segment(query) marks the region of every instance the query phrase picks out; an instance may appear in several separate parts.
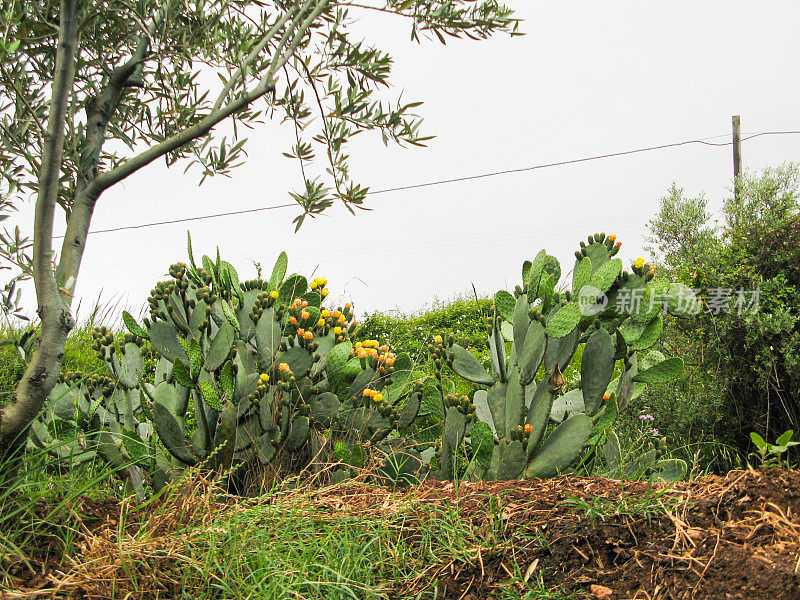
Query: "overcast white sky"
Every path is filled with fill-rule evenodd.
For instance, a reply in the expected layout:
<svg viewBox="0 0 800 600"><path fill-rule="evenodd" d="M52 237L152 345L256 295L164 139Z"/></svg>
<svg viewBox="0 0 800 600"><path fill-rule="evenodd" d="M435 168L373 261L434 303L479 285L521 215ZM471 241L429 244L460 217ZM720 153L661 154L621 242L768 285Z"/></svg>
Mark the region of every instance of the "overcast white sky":
<svg viewBox="0 0 800 600"><path fill-rule="evenodd" d="M437 135L427 149L386 149L378 138L363 135L351 146L352 172L361 183L379 189L529 166L709 136L730 136L732 114L741 114L743 132L800 129L800 1L559 1L507 0L523 20L524 37L461 42L410 44L408 25L400 20L370 16L361 23L366 36L395 57L393 81L406 100L424 100L425 131ZM619 235L625 260L640 255L645 225L673 180L692 194L704 190L716 209L727 194L732 175L731 148L694 145L490 178L379 195L366 200L372 211L352 215L338 206L293 233L294 208L189 223L196 251L212 253L217 245L245 280L255 275L251 260L260 261L268 272L281 249L289 253L289 270L308 275L313 270L328 278L332 300L353 300L358 311L408 311L470 291L472 282L482 294L519 283L521 264L544 247L561 259L566 274L579 241L597 230ZM287 146L274 127L250 135L249 162L227 178L212 179L199 188L196 173L153 164L106 193L97 207L92 230L284 203L301 181L296 164L280 154ZM142 305L151 287L175 261L186 260L186 223L90 236L77 290L85 307L99 296L133 309ZM750 172L800 158L800 136L764 136L743 144L743 164ZM33 293L26 297L33 310Z"/></svg>

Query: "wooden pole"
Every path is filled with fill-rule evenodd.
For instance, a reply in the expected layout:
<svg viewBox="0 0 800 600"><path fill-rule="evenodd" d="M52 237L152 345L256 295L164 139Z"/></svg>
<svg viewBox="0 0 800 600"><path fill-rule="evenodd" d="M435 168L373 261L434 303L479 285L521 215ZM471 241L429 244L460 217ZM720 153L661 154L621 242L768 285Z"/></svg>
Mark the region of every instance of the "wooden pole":
<svg viewBox="0 0 800 600"><path fill-rule="evenodd" d="M734 181L734 191L735 199L738 203L739 197L739 185L738 181L741 170L741 142L740 119L739 115L732 116L733 146L733 159Z"/></svg>

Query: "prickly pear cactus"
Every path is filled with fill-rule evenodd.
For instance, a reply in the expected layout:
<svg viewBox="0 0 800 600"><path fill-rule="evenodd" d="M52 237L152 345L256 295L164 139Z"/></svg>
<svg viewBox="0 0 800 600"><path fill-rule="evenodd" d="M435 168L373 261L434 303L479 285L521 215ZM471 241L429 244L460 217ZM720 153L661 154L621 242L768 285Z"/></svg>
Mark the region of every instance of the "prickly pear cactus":
<svg viewBox="0 0 800 600"><path fill-rule="evenodd" d="M491 373L465 348L437 337L433 351L441 362L477 387L472 402L481 426L451 425L449 440L462 446L469 458L468 476L486 479L511 479L523 476L548 477L569 471L590 449L606 443L619 411L648 384L671 381L683 373L681 358L666 358L652 351L646 358L646 368L639 370L639 353L652 347L660 335L665 311L681 316L692 311L685 293L656 278L654 269L640 258L633 262L630 274L617 256L621 245L614 237L600 233L589 237L576 253L571 291L557 291L561 269L556 259L541 251L534 260L523 263L523 282L512 294L503 290L495 295L494 312L487 326ZM449 463L454 452L442 439L438 476L447 479L454 475ZM567 384L564 374L581 346L580 383L573 387ZM682 306L674 299L680 293Z"/></svg>

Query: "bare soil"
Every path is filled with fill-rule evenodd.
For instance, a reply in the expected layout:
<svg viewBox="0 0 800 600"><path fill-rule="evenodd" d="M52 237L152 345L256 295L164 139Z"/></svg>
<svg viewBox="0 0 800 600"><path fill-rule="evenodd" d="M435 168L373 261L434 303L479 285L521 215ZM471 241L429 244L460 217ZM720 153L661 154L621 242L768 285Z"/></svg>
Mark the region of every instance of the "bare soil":
<svg viewBox="0 0 800 600"><path fill-rule="evenodd" d="M648 600L800 600L800 472L771 468L763 471L745 470L678 483L670 487L604 479L570 477L541 481L453 483L432 481L397 492L364 485L321 488L311 493L322 514L333 518L345 511L367 518L384 518L395 513L405 515L403 534L412 545L431 517L449 504L483 536L475 548L431 565L412 579L396 583L392 598L410 598L437 585L440 599L469 600L501 598L513 586L520 598L534 581L572 597ZM175 510L153 512L170 518L151 519L144 510L134 513L112 500L81 500L75 508L79 545L70 559L59 556L45 535L28 554L36 560L33 570L21 562L4 565L15 588L0 592L0 599L47 597L104 598L104 589L124 589L125 571L112 560L118 535L132 535L145 526L152 533L141 543L178 545L159 547L159 557L179 553L181 538L173 533L211 512L253 502L228 498L174 506ZM147 559L151 574L169 582L169 564ZM271 498L270 502L292 502L292 494Z"/></svg>

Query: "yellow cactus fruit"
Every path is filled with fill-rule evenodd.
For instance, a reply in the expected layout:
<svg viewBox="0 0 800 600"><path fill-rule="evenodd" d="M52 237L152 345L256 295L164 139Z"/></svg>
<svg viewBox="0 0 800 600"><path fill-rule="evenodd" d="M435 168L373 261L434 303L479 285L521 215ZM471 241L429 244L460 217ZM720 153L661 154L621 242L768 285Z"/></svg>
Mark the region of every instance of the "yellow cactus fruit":
<svg viewBox="0 0 800 600"><path fill-rule="evenodd" d="M331 314L329 310L325 309L324 308L321 312L321 316L324 318L326 318L330 317Z"/></svg>
<svg viewBox="0 0 800 600"><path fill-rule="evenodd" d="M373 400L377 403L381 402L383 400L383 396L382 394L378 392L379 393L375 393L373 397Z"/></svg>
<svg viewBox="0 0 800 600"><path fill-rule="evenodd" d="M279 293L276 291L274 290L270 292L269 295L271 298L276 299L279 297Z"/></svg>
<svg viewBox="0 0 800 600"><path fill-rule="evenodd" d="M329 293L329 292L327 288L323 288L320 292L320 294L324 299Z"/></svg>
<svg viewBox="0 0 800 600"><path fill-rule="evenodd" d="M324 318L320 318L317 323L317 324L319 327L323 327L325 324L325 320Z"/></svg>
<svg viewBox="0 0 800 600"><path fill-rule="evenodd" d="M269 375L265 373L261 373L259 378L261 382L266 383L270 382L269 381Z"/></svg>
<svg viewBox="0 0 800 600"><path fill-rule="evenodd" d="M340 335L342 332L342 328L338 326L333 329L335 335Z"/></svg>
<svg viewBox="0 0 800 600"><path fill-rule="evenodd" d="M317 279L315 278L309 285L310 289L313 290L317 288L319 284Z"/></svg>
<svg viewBox="0 0 800 600"><path fill-rule="evenodd" d="M642 257L638 257L634 263L634 267L636 267L638 269L642 268L642 267L644 264L644 260Z"/></svg>
<svg viewBox="0 0 800 600"><path fill-rule="evenodd" d="M616 241L616 235L614 234L608 236L608 239L612 242Z"/></svg>
<svg viewBox="0 0 800 600"><path fill-rule="evenodd" d="M361 348L362 348L363 345L362 342L356 342L354 346L355 349L357 350Z"/></svg>
<svg viewBox="0 0 800 600"><path fill-rule="evenodd" d="M441 335L436 335L434 338L434 342L438 344L438 343L442 343L443 339Z"/></svg>

